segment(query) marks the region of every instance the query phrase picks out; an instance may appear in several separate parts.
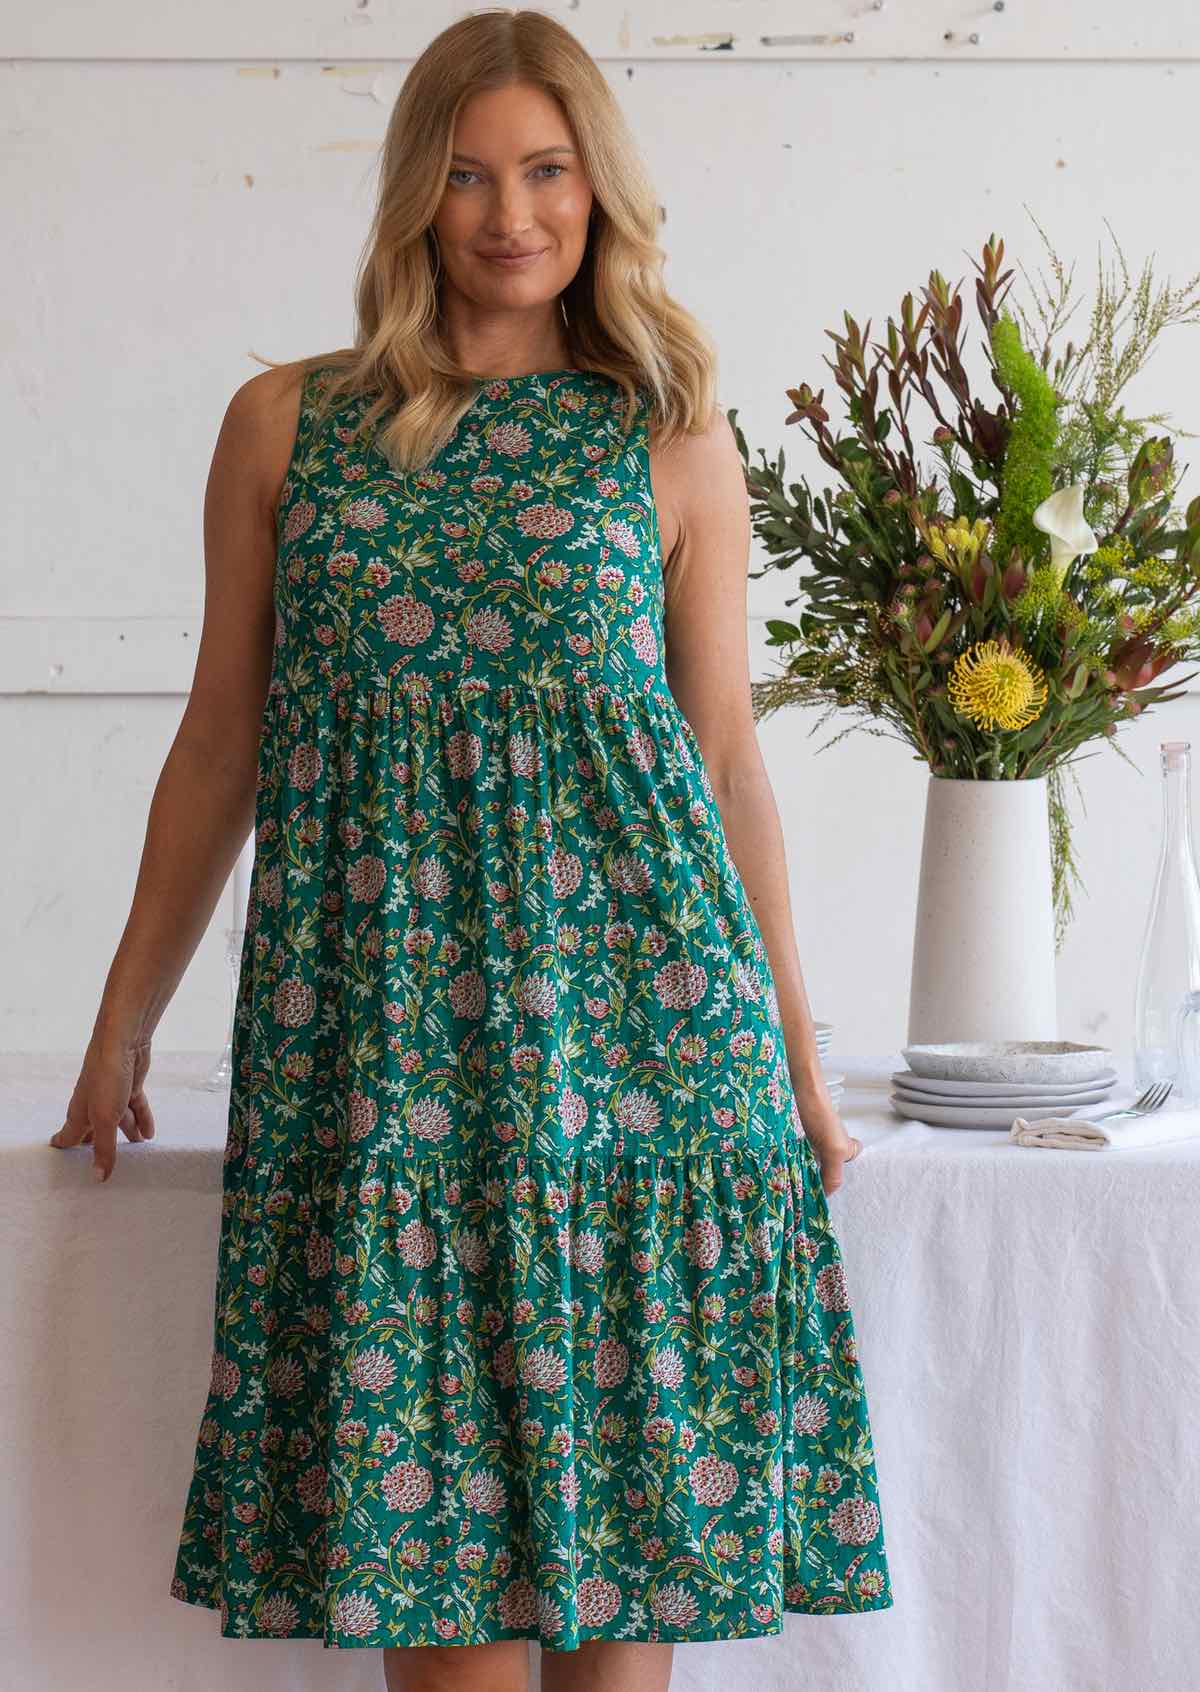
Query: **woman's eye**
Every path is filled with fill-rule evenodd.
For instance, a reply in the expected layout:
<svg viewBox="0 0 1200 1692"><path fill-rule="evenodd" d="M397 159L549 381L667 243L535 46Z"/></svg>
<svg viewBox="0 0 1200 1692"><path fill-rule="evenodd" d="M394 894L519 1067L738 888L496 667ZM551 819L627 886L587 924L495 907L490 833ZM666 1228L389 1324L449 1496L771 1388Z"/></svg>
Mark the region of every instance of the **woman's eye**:
<svg viewBox="0 0 1200 1692"><path fill-rule="evenodd" d="M565 173L566 165L551 161L535 169L553 171L557 173ZM464 167L452 167L448 174L451 180L456 177L471 176L475 174Z"/></svg>

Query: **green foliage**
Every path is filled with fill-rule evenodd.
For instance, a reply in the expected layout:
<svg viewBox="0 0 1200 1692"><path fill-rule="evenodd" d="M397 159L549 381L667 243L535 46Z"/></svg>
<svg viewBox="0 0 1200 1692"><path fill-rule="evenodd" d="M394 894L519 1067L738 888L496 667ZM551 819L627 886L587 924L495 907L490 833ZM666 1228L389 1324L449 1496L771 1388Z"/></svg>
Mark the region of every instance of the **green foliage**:
<svg viewBox="0 0 1200 1692"><path fill-rule="evenodd" d="M1012 546L1017 546L1024 555L1032 558L1039 549L1039 534L1032 521L1033 512L1053 491L1053 456L1058 434L1057 417L1058 398L1049 379L1021 343L1019 327L1011 316L1003 312L991 328L991 347L1000 378L1015 394L1019 406L1010 428L1002 475L1002 490L995 519L991 551L996 559L1007 561Z"/></svg>
<svg viewBox="0 0 1200 1692"><path fill-rule="evenodd" d="M799 423L836 483L815 491L804 478L787 479L784 451L754 466L734 409L728 415L744 465L754 531L768 559L752 576L795 569L797 592L767 631L782 660L779 673L751 685L756 716L796 703L858 718L825 746L857 727L903 740L935 774L968 779L1049 779L1055 897L1060 942L1071 906L1070 881L1076 875L1062 775L1092 741L1114 745L1121 722L1184 691L1153 684L1164 669L1200 658L1200 498L1180 513L1172 506L1177 480L1172 441L1153 432L1164 419L1129 417L1118 398L1166 325L1196 320L1199 276L1181 290L1153 289L1148 264L1136 286L1100 270L1088 338L1057 353L1053 343L1065 322L1072 281L1050 249L1056 292L1032 290L1032 315L1017 303L1003 311L1012 272L1003 270L1004 243L992 236L982 250L974 294L999 399L990 407L972 390L960 357L961 299L935 269L918 303L907 293L878 343L846 312L830 366L845 401L847 430L834 433L821 389L789 387L787 424ZM1099 547L1058 572L1050 567L1050 540L1031 520L1047 495L1076 484ZM925 459L918 456L912 414L917 403L933 415ZM1007 697L1009 727L991 726L982 705Z"/></svg>

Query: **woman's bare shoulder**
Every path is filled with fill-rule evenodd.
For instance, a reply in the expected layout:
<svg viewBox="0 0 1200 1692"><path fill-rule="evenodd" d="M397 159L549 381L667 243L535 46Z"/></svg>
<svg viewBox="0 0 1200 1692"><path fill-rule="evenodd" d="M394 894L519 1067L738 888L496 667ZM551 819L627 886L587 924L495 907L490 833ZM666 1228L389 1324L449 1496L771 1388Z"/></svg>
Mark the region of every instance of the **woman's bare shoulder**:
<svg viewBox="0 0 1200 1692"><path fill-rule="evenodd" d="M229 403L227 421L240 448L244 451L246 467L256 481L268 510L275 510L290 462L298 428L304 365L299 362L267 369L248 379L234 393Z"/></svg>

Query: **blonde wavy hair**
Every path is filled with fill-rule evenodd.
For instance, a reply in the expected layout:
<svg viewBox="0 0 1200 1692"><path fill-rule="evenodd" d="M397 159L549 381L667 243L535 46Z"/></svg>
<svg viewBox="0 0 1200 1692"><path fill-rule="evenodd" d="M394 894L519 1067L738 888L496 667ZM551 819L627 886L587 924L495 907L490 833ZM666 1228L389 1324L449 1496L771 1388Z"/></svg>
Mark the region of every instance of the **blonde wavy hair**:
<svg viewBox="0 0 1200 1692"><path fill-rule="evenodd" d="M574 36L551 17L537 11L494 8L464 16L437 35L411 67L391 113L382 150L377 205L357 273L355 344L290 363L292 369L330 368L332 374L319 405L322 415L355 395L374 396L358 427L364 428L391 412L374 441L395 470L421 469L447 440L475 397L479 379L456 364L445 343L437 285L437 257L432 228L450 169L456 114L472 94L520 82L535 84L560 101L593 189L594 212L580 269L560 296L571 364L611 376L626 392L625 429L632 423L636 384L649 390L652 422L663 443L709 424L715 405L716 350L702 325L669 296L660 277L666 255L658 243L659 207L622 112L596 63Z"/></svg>

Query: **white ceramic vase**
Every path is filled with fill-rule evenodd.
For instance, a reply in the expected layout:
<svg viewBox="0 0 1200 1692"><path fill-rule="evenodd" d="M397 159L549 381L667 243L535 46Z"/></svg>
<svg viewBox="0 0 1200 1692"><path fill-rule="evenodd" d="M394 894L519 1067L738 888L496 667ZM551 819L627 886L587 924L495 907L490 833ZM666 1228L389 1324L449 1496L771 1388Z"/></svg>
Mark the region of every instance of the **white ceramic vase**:
<svg viewBox="0 0 1200 1692"><path fill-rule="evenodd" d="M1057 1040L1055 928L1046 777L1021 780L951 779L930 775L928 779L911 978L907 1042Z"/></svg>

